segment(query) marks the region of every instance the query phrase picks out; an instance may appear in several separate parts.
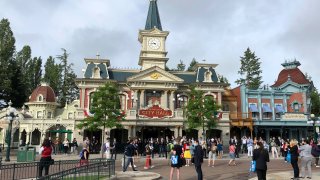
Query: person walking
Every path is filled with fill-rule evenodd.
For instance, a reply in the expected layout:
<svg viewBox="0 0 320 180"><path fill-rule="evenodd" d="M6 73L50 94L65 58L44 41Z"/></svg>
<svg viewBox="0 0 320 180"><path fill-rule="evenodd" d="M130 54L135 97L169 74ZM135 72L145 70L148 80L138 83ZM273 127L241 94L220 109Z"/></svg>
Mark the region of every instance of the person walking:
<svg viewBox="0 0 320 180"><path fill-rule="evenodd" d="M294 177L290 179L299 179L299 175L298 158L299 154L298 152L298 148L297 144L298 144L297 140L294 139L290 141L289 152L290 150L291 158L291 164L293 168L294 173Z"/></svg>
<svg viewBox="0 0 320 180"><path fill-rule="evenodd" d="M173 149L171 151L171 158L173 155L176 159L177 157L177 161L176 163L172 163L172 160L171 163L170 180L172 180L174 171L175 169L177 172L177 180L181 179L180 178L180 169L182 166L181 153L182 155L182 146L180 144L181 140L182 139L178 137L178 138L175 139Z"/></svg>
<svg viewBox="0 0 320 180"><path fill-rule="evenodd" d="M113 145L111 149L111 159L113 159L113 156L116 161L117 153L117 145L116 138L114 138L113 143Z"/></svg>
<svg viewBox="0 0 320 180"><path fill-rule="evenodd" d="M318 163L319 162L320 148L320 140L318 140L317 143L315 141L312 145L312 150L311 152L312 154L315 158L315 163L314 165L318 168L320 167Z"/></svg>
<svg viewBox="0 0 320 180"><path fill-rule="evenodd" d="M45 176L49 174L49 168L51 164L52 161L53 163L53 160L51 156L53 150L51 145L48 139L45 139L42 144L41 149L40 147L39 153L41 156L40 162L39 165L39 177L42 177L43 173L43 168L45 171Z"/></svg>
<svg viewBox="0 0 320 180"><path fill-rule="evenodd" d="M133 171L137 171L134 166L133 161L133 157L135 152L135 148L133 144L134 142L132 138L131 140L130 138L129 143L125 148L124 156L123 171L124 172L126 171L130 163L132 168Z"/></svg>
<svg viewBox="0 0 320 180"><path fill-rule="evenodd" d="M144 169L148 169L152 168L151 155L151 151L150 146L148 143L145 148L146 156L146 160L145 164Z"/></svg>
<svg viewBox="0 0 320 180"><path fill-rule="evenodd" d="M78 151L78 143L75 137L72 142L73 146L73 153L77 153Z"/></svg>
<svg viewBox="0 0 320 180"><path fill-rule="evenodd" d="M199 146L199 142L200 141L196 140L194 141L195 151L194 149L194 154L193 159L194 157L193 163L194 163L197 174L198 180L202 180L203 179L203 175L202 171L201 166L203 162L203 151L201 146Z"/></svg>
<svg viewBox="0 0 320 180"><path fill-rule="evenodd" d="M235 160L235 156L236 148L234 144L232 142L229 147L229 152L230 160L228 164L230 167L232 162L233 162L233 165L236 166Z"/></svg>
<svg viewBox="0 0 320 180"><path fill-rule="evenodd" d="M271 146L271 150L273 159L276 158L280 157L278 156L277 145L275 141L275 139L273 139L270 144Z"/></svg>
<svg viewBox="0 0 320 180"><path fill-rule="evenodd" d="M90 146L84 143L83 145L83 149L81 151L79 157L80 155L80 162L79 166L85 166L89 164L88 158L89 160L89 153L90 155L88 148Z"/></svg>
<svg viewBox="0 0 320 180"><path fill-rule="evenodd" d="M217 149L216 142L212 142L211 145L210 149L209 150L208 165L208 167L210 167L210 163L212 159L212 167L214 167L215 163Z"/></svg>
<svg viewBox="0 0 320 180"><path fill-rule="evenodd" d="M186 165L184 166L190 166L190 162L192 157L191 155L190 148L190 144L187 140L184 145L184 157L186 160Z"/></svg>
<svg viewBox="0 0 320 180"><path fill-rule="evenodd" d="M253 158L252 156L253 161L256 161L256 169L258 180L266 180L267 162L269 162L269 154L267 150L266 150L261 142L257 142L258 146L258 149L255 149L253 152Z"/></svg>
<svg viewBox="0 0 320 180"><path fill-rule="evenodd" d="M307 178L310 179L311 179L312 174L311 170L312 154L311 156L312 147L313 146L309 145L309 140L302 140L302 145L299 149L301 158L301 177L304 178L305 178L305 169L307 166L308 172Z"/></svg>
<svg viewBox="0 0 320 180"><path fill-rule="evenodd" d="M218 149L218 158L221 159L222 159L223 153L223 144L221 140L218 140L217 151Z"/></svg>

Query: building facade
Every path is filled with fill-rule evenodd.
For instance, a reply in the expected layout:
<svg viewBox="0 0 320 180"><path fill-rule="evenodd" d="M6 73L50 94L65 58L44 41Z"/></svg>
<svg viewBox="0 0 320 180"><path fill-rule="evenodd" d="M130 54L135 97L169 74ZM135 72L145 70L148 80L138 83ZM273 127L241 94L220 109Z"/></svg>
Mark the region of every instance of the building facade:
<svg viewBox="0 0 320 180"><path fill-rule="evenodd" d="M312 125L308 124L307 122L309 118L310 110L310 93L313 88L313 84L301 71L298 67L300 66L300 62L296 61L282 63L284 68L279 74L275 83L271 87L265 86L256 90L248 89L244 84L232 90L238 97L238 111L253 118L253 133L255 137L261 137L267 140L272 137L282 137L288 139L294 138L299 139L309 137L313 137L313 132ZM231 129L241 135L250 135L250 129L245 127L240 129L236 127Z"/></svg>

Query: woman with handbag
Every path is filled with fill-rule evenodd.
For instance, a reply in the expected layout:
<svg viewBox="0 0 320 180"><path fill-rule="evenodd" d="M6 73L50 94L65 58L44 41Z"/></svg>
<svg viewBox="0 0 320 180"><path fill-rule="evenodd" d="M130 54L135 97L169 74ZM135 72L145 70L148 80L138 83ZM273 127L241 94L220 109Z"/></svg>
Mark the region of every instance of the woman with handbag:
<svg viewBox="0 0 320 180"><path fill-rule="evenodd" d="M252 160L255 161L256 161L256 165L255 169L257 173L258 179L259 180L266 180L267 162L269 162L269 154L268 152L264 147L262 143L263 142L257 142L258 148L253 151L253 156Z"/></svg>
<svg viewBox="0 0 320 180"><path fill-rule="evenodd" d="M182 166L181 156L182 152L182 145L181 147L180 142L181 138L176 138L174 142L174 146L172 150L171 151L171 167L170 176L170 180L172 180L174 171L176 168L177 174L177 180L181 179L180 178L180 169Z"/></svg>
<svg viewBox="0 0 320 180"><path fill-rule="evenodd" d="M42 177L43 171L44 168L45 170L45 176L48 175L49 172L49 168L52 163L53 165L53 159L51 157L52 151L52 147L49 140L47 139L45 139L39 151L39 153L41 156L41 158L39 164L39 177Z"/></svg>
<svg viewBox="0 0 320 180"><path fill-rule="evenodd" d="M80 155L80 166L84 166L89 164L88 160L89 158L89 151L87 150L88 146L88 145L84 143L83 146L82 152L81 150L79 157Z"/></svg>
<svg viewBox="0 0 320 180"><path fill-rule="evenodd" d="M298 148L297 144L298 144L297 140L294 139L290 141L290 149L289 149L291 156L291 164L293 168L294 172L294 177L290 179L299 179L299 172L298 161L299 151L298 153Z"/></svg>

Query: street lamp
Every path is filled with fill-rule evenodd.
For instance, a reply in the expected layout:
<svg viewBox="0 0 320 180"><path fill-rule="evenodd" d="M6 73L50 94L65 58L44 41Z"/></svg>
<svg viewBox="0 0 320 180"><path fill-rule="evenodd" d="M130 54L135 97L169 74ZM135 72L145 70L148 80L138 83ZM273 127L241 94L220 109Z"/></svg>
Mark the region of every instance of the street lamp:
<svg viewBox="0 0 320 180"><path fill-rule="evenodd" d="M12 102L11 101L8 103L9 107L7 109L6 119L9 121L9 126L7 132L8 132L7 135L7 143L8 147L7 145L6 157L5 161L8 162L10 161L10 154L11 142L12 128L12 124L13 120L19 120L19 118L17 114L16 113L16 109L12 107L10 106L12 106Z"/></svg>
<svg viewBox="0 0 320 180"><path fill-rule="evenodd" d="M316 132L316 124L320 124L320 122L317 117L316 118L314 114L310 114L310 116L307 122L308 124L312 124L313 128L314 140L315 142L317 140L318 136Z"/></svg>

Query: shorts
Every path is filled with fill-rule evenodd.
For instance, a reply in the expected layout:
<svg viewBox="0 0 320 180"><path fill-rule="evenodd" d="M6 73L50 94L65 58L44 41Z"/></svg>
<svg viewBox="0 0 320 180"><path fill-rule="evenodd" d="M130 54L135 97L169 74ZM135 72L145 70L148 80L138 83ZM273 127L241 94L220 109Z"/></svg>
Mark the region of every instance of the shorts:
<svg viewBox="0 0 320 180"><path fill-rule="evenodd" d="M229 157L234 160L235 158L235 153L229 153Z"/></svg>
<svg viewBox="0 0 320 180"><path fill-rule="evenodd" d="M216 158L216 153L214 153L211 151L210 150L208 159L211 160L209 159L215 160Z"/></svg>

